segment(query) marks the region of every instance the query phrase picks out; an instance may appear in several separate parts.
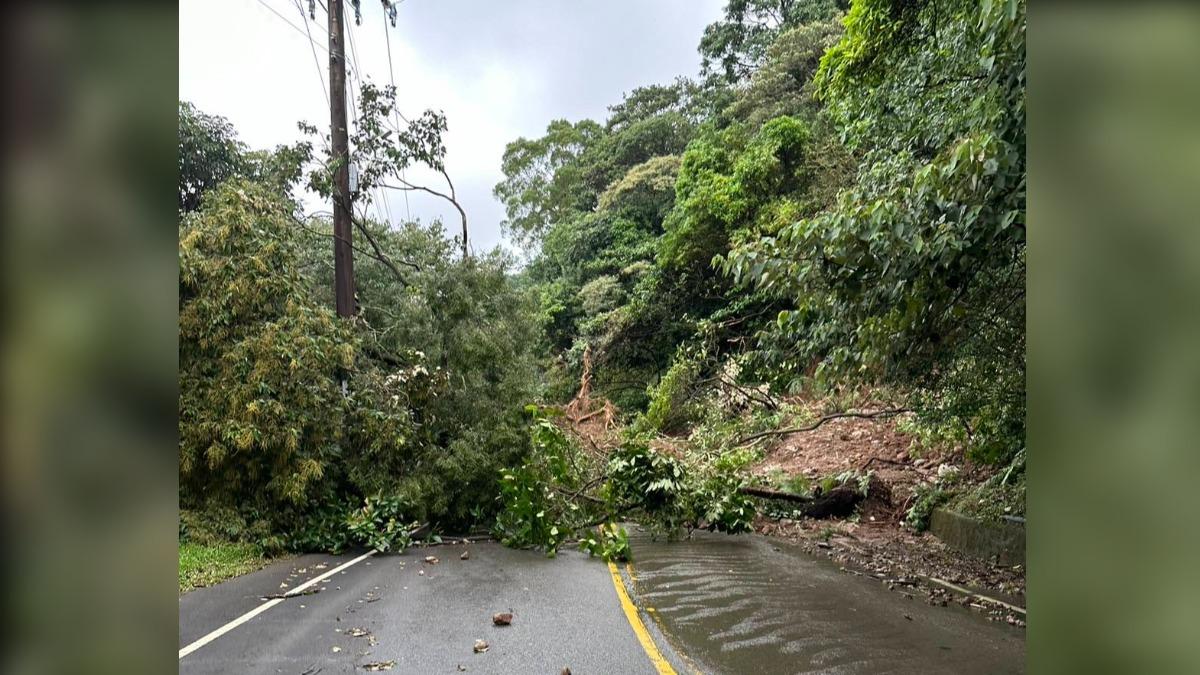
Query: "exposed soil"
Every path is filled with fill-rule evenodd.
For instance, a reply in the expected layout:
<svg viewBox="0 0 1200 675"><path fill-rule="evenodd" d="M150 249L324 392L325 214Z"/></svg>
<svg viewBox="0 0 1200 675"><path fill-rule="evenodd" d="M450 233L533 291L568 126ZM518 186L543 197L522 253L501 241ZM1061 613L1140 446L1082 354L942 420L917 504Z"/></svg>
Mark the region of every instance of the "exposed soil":
<svg viewBox="0 0 1200 675"><path fill-rule="evenodd" d="M913 438L897 428L897 419L836 418L811 431L768 438L765 457L752 468L756 475L804 475L813 480L851 470L873 472L866 500L855 517L844 519L774 519L760 515L755 528L761 533L797 541L812 553L828 556L850 573L875 577L893 590L940 605L955 602L978 609L994 619L1023 627L1024 614L948 589L928 580L930 576L1019 607L1024 607L1025 571L1023 567L1000 567L951 550L933 535L916 533L902 524L916 485L935 476L943 463L957 467L968 485L986 480L991 470L963 459L961 451L950 449L922 457L911 457ZM820 418L820 402L814 402L812 418ZM862 406L862 410L883 410L889 405Z"/></svg>
<svg viewBox="0 0 1200 675"><path fill-rule="evenodd" d="M897 428L901 415L869 419L848 417L829 420L813 430L763 438L757 441L766 453L750 472L769 480L802 475L814 482L849 471L872 472L867 495L854 517L825 519L757 517L755 528L760 533L796 541L813 555L824 555L838 563L847 573L873 577L892 590L942 607L954 601L984 613L991 619L1024 627L1025 614L931 582L932 577L1018 607L1025 607L1025 571L1022 566L1000 567L949 549L935 535L914 532L902 523L912 502L914 487L935 477L943 463L958 468L963 486L984 482L995 469L967 461L960 449L948 448L918 455L913 437ZM589 450L604 456L619 443L620 430L603 411L605 401L590 398L586 385L570 407L564 425ZM808 420L817 420L830 409L827 401L800 402ZM650 445L669 454L682 453L681 439L661 437ZM855 409L862 412L895 409L888 401L867 401Z"/></svg>

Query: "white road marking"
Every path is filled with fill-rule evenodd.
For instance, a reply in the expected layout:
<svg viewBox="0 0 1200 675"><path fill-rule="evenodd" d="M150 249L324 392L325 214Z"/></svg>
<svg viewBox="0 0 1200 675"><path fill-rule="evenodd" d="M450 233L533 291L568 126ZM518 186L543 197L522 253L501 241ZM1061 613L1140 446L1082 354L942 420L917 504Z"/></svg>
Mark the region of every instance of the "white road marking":
<svg viewBox="0 0 1200 675"><path fill-rule="evenodd" d="M275 598L267 601L239 617L180 649L178 654L180 660L274 606L282 602L285 598L293 596L318 583L373 555L377 552L372 550L298 586L284 594L283 598Z"/></svg>
<svg viewBox="0 0 1200 675"><path fill-rule="evenodd" d="M288 596L293 596L318 583L327 579L337 573L342 571L359 562L375 554L376 550L372 550L364 554L333 569L300 585L283 595Z"/></svg>

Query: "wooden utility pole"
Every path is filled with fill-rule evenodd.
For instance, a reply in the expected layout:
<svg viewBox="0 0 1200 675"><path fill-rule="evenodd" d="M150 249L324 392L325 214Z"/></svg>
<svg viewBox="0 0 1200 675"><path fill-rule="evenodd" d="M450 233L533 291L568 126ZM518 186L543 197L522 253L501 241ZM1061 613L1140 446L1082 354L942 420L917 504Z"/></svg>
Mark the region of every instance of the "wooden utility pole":
<svg viewBox="0 0 1200 675"><path fill-rule="evenodd" d="M343 0L328 0L331 126L331 143L335 169L333 186L335 297L337 315L350 318L356 312L352 240L352 206L349 177L348 133L345 94L345 55L343 37Z"/></svg>

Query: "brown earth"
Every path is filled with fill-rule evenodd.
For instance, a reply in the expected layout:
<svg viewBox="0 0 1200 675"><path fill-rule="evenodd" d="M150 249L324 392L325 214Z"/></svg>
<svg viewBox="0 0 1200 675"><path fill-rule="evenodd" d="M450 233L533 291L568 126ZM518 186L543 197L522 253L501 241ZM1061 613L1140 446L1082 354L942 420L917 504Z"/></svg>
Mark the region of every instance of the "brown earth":
<svg viewBox="0 0 1200 675"><path fill-rule="evenodd" d="M960 449L948 448L915 458L913 437L897 429L897 418L842 418L830 420L814 430L766 439L765 457L751 468L757 476L772 477L803 475L814 480L852 470L873 472L866 499L856 517L826 520L757 518L756 529L761 533L797 541L813 554L824 555L839 563L847 573L872 576L897 592L921 597L934 604L954 602L973 607L995 619L1023 627L1025 614L947 589L927 579L933 577L1019 607L1024 607L1025 571L1023 567L1000 567L951 550L932 534L915 532L902 524L916 485L937 476L938 467L944 463L958 467L967 486L984 481L992 471L965 459ZM881 401L859 408L863 412L892 408ZM810 419L820 419L822 406L819 401L810 405Z"/></svg>
<svg viewBox="0 0 1200 675"><path fill-rule="evenodd" d="M765 456L751 467L751 473L776 484L784 478L802 475L814 482L849 471L872 472L867 497L853 517L840 519L776 518L760 515L754 525L759 533L797 542L814 555L824 555L838 563L846 573L874 577L891 590L941 606L954 602L973 608L993 619L1024 627L1025 615L980 598L948 589L928 579L939 579L990 598L1023 608L1025 604L1025 571L1023 567L1000 567L952 550L930 533L917 533L903 523L916 486L935 477L942 463L958 468L964 486L982 483L995 470L970 462L959 448L918 451L914 437L897 428L902 415L869 419L848 417L832 419L809 431L763 437L757 441ZM605 401L590 398L585 387L583 396L575 400L564 425L588 451L604 456L620 442L620 429L603 411ZM795 427L819 419L831 409L828 401L790 401L789 405L800 408ZM668 454L679 454L686 442L683 438L661 437L650 445ZM867 400L854 410L862 412L896 409L889 401Z"/></svg>

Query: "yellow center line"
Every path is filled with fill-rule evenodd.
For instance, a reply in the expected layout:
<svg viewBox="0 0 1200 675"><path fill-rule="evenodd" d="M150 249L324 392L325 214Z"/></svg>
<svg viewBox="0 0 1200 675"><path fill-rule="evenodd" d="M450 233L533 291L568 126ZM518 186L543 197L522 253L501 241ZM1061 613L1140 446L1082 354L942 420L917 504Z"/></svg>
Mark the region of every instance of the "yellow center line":
<svg viewBox="0 0 1200 675"><path fill-rule="evenodd" d="M667 660L663 657L639 616L637 609L632 602L621 579L619 570L615 564L607 562L617 595L626 617L646 654L660 675L676 675L676 672Z"/></svg>

